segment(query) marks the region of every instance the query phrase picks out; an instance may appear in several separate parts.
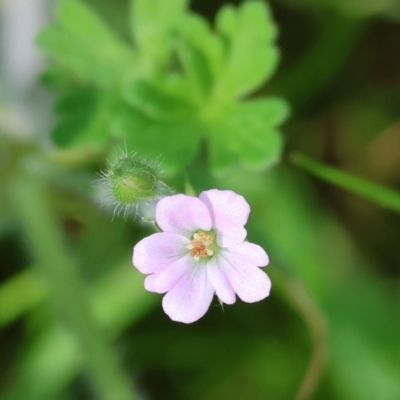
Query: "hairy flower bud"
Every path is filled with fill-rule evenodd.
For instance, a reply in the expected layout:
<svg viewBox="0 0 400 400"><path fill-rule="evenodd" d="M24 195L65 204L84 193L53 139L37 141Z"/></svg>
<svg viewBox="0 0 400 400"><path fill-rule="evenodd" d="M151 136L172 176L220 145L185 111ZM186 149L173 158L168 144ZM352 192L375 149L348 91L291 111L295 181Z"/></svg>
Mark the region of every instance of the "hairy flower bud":
<svg viewBox="0 0 400 400"><path fill-rule="evenodd" d="M141 201L147 200L157 195L157 188L158 178L157 171L153 168L145 164L126 158L121 160L111 169L106 177L110 185L115 198L120 202L124 204L135 204Z"/></svg>
<svg viewBox="0 0 400 400"><path fill-rule="evenodd" d="M156 202L162 198L173 193L161 179L161 173L155 163L150 163L142 159L138 159L136 155L125 153L118 154L114 162L110 163L106 171L102 171L101 186L104 193L103 198L106 206L112 206L115 214L119 215L122 210L124 217L133 212L147 219L154 219L154 210Z"/></svg>

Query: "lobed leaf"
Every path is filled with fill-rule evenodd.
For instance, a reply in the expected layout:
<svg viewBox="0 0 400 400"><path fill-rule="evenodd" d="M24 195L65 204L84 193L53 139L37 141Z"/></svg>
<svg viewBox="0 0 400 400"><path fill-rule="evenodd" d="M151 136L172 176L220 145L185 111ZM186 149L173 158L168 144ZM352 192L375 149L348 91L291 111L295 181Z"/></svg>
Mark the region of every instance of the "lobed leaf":
<svg viewBox="0 0 400 400"><path fill-rule="evenodd" d="M230 131L227 123L223 120L217 120L208 124L209 156L209 161L212 172L216 175L221 175L230 169L238 160L238 156L235 151L234 147L231 140L232 136L232 131Z"/></svg>
<svg viewBox="0 0 400 400"><path fill-rule="evenodd" d="M213 172L221 172L233 164L237 158L247 169L256 171L267 167L278 161L280 155L283 147L283 140L279 133L274 127L283 121L286 117L288 113L288 108L286 103L282 99L276 98L270 98L245 102L234 107L226 117L209 123L209 130L211 145L210 155Z"/></svg>
<svg viewBox="0 0 400 400"><path fill-rule="evenodd" d="M84 4L77 0L65 0L59 3L57 14L60 26L52 26L44 28L40 33L37 40L39 46L57 59L60 63L69 68L81 79L87 83L93 83L102 87L115 86L120 82L122 76L132 72L136 67L136 59L133 50L112 32L102 20Z"/></svg>
<svg viewBox="0 0 400 400"><path fill-rule="evenodd" d="M109 91L101 91L91 88L79 88L73 90L64 97L59 100L55 107L56 113L61 117L59 122L54 128L52 132L52 137L55 143L61 147L68 147L83 143L98 147L103 147L111 137L110 125L122 110L127 107L116 93Z"/></svg>
<svg viewBox="0 0 400 400"><path fill-rule="evenodd" d="M239 160L247 169L258 170L276 162L282 149L282 139L274 128L287 116L287 105L280 99L264 99L238 103L237 99L256 89L274 70L279 55L273 43L277 31L267 8L262 2L248 2L236 9L231 6L223 7L216 18L217 34L213 32L207 21L200 17L185 11L187 0L134 0L131 15L132 31L137 48L135 53L115 35L98 16L78 0L64 0L58 9L59 27L47 27L38 38L41 45L57 58L65 68L71 70L85 85L97 87L96 95L78 91L61 100L57 107L63 117L53 131L54 141L61 146L70 146L83 142L102 147L111 136L111 125L116 134L125 138L129 146L147 156L165 155L167 170L176 171L189 163L196 151L200 136L206 132L211 143L210 153L213 169L220 172ZM118 94L109 88L121 88L122 92Z"/></svg>
<svg viewBox="0 0 400 400"><path fill-rule="evenodd" d="M234 112L232 112L231 120L235 123L244 127L253 120L257 120L266 127L272 127L281 124L287 117L289 113L289 108L287 102L281 98L275 97L271 97L267 98L263 98L242 102Z"/></svg>
<svg viewBox="0 0 400 400"><path fill-rule="evenodd" d="M182 170L192 159L197 151L200 139L202 127L196 122L189 120L166 121L160 122L148 118L143 114L133 109L120 116L116 122L112 125L112 130L115 135L124 139L129 150L134 151L153 159L161 159L162 166L166 174L172 175Z"/></svg>
<svg viewBox="0 0 400 400"><path fill-rule="evenodd" d="M37 44L46 52L54 57L57 61L70 70L76 76L81 80L85 82L89 82L93 80L93 68L94 61L93 56L86 52L82 44L76 41L58 27L54 26L49 26L42 29L37 38Z"/></svg>
<svg viewBox="0 0 400 400"><path fill-rule="evenodd" d="M178 98L170 95L161 90L155 85L149 82L141 80L133 80L128 84L124 90L124 96L129 103L144 113L147 117L156 119L157 120L175 120L189 116L194 110L189 104Z"/></svg>
<svg viewBox="0 0 400 400"><path fill-rule="evenodd" d="M217 28L224 40L226 60L224 71L219 82L216 91L218 98L224 99L239 98L248 94L261 85L265 80L271 76L277 65L278 59L278 50L272 42L276 35L276 29L268 10L265 4L260 2L246 2L236 11L230 6L223 7L217 16L216 22Z"/></svg>
<svg viewBox="0 0 400 400"><path fill-rule="evenodd" d="M187 4L187 0L135 0L133 4L131 15L131 25L132 35L138 50L139 54L142 59L142 67L145 67L144 73L150 75L159 68L165 66L168 60L174 32L178 22L182 16Z"/></svg>
<svg viewBox="0 0 400 400"><path fill-rule="evenodd" d="M191 91L194 101L200 107L206 102L211 90L213 82L208 60L205 58L204 53L190 43L186 42L182 42L177 48L177 52L185 72L185 81L187 89Z"/></svg>
<svg viewBox="0 0 400 400"><path fill-rule="evenodd" d="M197 86L199 91L204 95L208 95L214 80L218 79L222 71L224 59L222 40L212 32L208 22L204 19L194 14L188 13L182 20L179 26L179 32L182 36L182 45L178 50L185 72L194 81Z"/></svg>
<svg viewBox="0 0 400 400"><path fill-rule="evenodd" d="M40 83L54 90L59 91L66 91L74 85L74 83L70 73L67 68L60 66L62 65L57 65L53 64L48 67L44 70L40 76Z"/></svg>
<svg viewBox="0 0 400 400"><path fill-rule="evenodd" d="M231 5L224 5L218 12L216 18L216 26L219 33L224 37L225 41L225 45L228 45L228 41L235 36L237 30L238 24L237 14L234 7Z"/></svg>

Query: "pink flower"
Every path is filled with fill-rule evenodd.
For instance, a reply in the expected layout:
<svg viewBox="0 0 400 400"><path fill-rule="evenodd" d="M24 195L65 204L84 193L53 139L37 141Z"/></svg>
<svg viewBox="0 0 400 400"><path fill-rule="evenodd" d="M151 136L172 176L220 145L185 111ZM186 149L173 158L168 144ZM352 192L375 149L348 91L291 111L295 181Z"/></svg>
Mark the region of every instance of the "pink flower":
<svg viewBox="0 0 400 400"><path fill-rule="evenodd" d="M202 192L198 198L179 194L166 197L159 201L156 207L156 222L163 232L153 234L137 243L133 252L133 263L140 272L150 275L145 278L145 287L149 292L166 293L163 299L163 309L172 320L188 323L194 322L203 316L209 307L215 292L221 302L232 305L236 299L236 294L244 301L249 303L261 300L269 295L271 284L270 279L259 267L267 265L269 261L266 253L260 246L245 241L247 232L244 227L250 211L250 207L243 197L231 191L222 191L214 189Z"/></svg>

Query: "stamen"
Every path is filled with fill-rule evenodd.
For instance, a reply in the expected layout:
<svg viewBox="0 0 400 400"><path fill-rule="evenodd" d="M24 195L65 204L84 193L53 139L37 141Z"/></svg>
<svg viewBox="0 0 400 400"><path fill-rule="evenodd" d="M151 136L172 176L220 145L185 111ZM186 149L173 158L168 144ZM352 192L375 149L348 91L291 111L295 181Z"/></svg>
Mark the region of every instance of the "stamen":
<svg viewBox="0 0 400 400"><path fill-rule="evenodd" d="M193 235L193 239L190 244L186 246L190 251L190 253L193 257L195 261L199 261L201 257L211 257L215 252L207 247L212 244L214 240L212 236L202 231L198 231Z"/></svg>

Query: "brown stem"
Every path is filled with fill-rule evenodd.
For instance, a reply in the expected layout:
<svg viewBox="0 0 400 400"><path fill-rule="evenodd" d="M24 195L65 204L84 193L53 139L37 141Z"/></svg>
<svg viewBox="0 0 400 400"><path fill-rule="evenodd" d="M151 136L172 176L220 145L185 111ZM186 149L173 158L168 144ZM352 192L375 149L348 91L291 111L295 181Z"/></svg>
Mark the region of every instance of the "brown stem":
<svg viewBox="0 0 400 400"><path fill-rule="evenodd" d="M310 297L300 280L292 278L286 281L287 294L292 301L293 306L303 318L309 330L313 340L313 350L309 364L299 389L294 400L306 400L311 398L316 389L322 373L325 364L327 341L327 325L324 316L314 301Z"/></svg>

